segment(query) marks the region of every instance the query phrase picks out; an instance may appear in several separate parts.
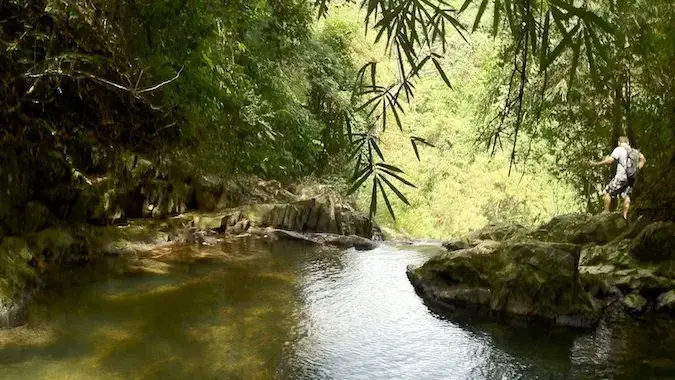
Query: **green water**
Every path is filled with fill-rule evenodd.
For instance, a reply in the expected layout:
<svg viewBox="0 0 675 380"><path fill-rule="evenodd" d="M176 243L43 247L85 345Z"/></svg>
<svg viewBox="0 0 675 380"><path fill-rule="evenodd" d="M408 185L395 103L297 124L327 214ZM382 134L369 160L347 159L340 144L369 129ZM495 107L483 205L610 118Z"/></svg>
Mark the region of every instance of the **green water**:
<svg viewBox="0 0 675 380"><path fill-rule="evenodd" d="M443 316L426 306L413 290L405 275L406 264L419 264L442 248L438 247L381 247L372 251L319 249L295 243L236 240L214 247L192 250L156 252L155 259L111 260L67 273L34 302L28 326L0 332L0 378L5 379L592 379L675 378L675 324L667 320L624 320L602 325L592 332L554 329L468 316Z"/></svg>

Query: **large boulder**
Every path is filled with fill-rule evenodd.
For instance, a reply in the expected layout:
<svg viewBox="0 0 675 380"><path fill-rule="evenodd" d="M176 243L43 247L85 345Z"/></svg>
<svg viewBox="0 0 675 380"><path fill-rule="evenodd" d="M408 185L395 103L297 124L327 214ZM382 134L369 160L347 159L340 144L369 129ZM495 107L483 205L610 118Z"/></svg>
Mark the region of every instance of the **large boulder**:
<svg viewBox="0 0 675 380"><path fill-rule="evenodd" d="M526 231L526 228L518 224L506 223L497 223L495 224L489 224L478 230L471 232L467 237L468 240L486 240L503 241L515 236Z"/></svg>
<svg viewBox="0 0 675 380"><path fill-rule="evenodd" d="M591 243L596 244L604 244L610 242L618 237L628 229L628 223L620 213L606 213L592 216L576 230L572 239L572 243L583 244Z"/></svg>
<svg viewBox="0 0 675 380"><path fill-rule="evenodd" d="M550 221L542 225L535 230L527 233L522 237L541 241L554 242L572 242L575 238L578 232L588 221L592 217L588 214L578 213L574 213L570 214L566 214L553 217Z"/></svg>
<svg viewBox="0 0 675 380"><path fill-rule="evenodd" d="M637 259L644 262L659 262L675 260L675 223L671 222L655 222L645 227L632 242L630 248L631 255Z"/></svg>
<svg viewBox="0 0 675 380"><path fill-rule="evenodd" d="M422 296L444 304L452 304L481 306L493 310L523 316L533 316L551 319L560 324L593 324L597 318L598 310L591 298L582 288L577 269L580 247L576 245L533 241L525 242L512 242L489 242L475 247L442 254L433 258L418 268L408 267L408 276L415 287Z"/></svg>

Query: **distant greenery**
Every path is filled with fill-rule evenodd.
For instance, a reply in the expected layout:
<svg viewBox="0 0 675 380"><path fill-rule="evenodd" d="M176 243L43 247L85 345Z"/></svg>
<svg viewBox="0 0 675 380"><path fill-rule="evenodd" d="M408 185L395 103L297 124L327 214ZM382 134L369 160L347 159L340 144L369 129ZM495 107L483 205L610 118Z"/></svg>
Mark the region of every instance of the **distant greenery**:
<svg viewBox="0 0 675 380"><path fill-rule="evenodd" d="M547 153L542 157L532 158L517 165L516 170L509 176L509 146L497 150L493 156L481 141L485 103L491 95L494 81L498 81L501 74L499 55L504 42L492 39L488 34L474 34L471 46L458 36L446 41L456 54L445 60L445 72L453 79L451 90L431 67L422 71L416 85L417 94L401 116L403 133L395 127L377 133L377 140L388 162L402 169L416 188L401 189L403 196L410 202L409 206L395 198L390 199L396 218L392 219L385 207L378 208L377 219L382 224L413 236L443 238L460 235L489 223L512 222L530 225L544 222L554 215L581 210L582 200L571 185L559 180L548 171L555 157ZM372 39L358 32L361 15L354 7L332 9L326 25L347 24L354 28L353 52L356 63L377 61L379 80L384 81L396 78L396 61L372 44ZM359 203L365 208L369 207L373 189L364 184L358 194ZM419 145L419 159L410 146L409 133L421 137L434 146ZM545 144L539 140L529 139L523 139L536 149L544 150Z"/></svg>
<svg viewBox="0 0 675 380"><path fill-rule="evenodd" d="M502 43L497 48L500 54L492 59L501 69L495 71L490 94L484 100L480 136L491 153L499 149L510 149L510 170L526 157L552 156L559 161L549 169L584 193L587 208L594 209L598 192L608 177L590 173L584 163L586 157L599 155L612 149L619 134L626 134L635 142L645 137L653 144L645 150L654 158L655 177L643 176L647 195L640 209L658 218L674 218L672 202L660 197L673 193L673 185L663 179L663 173L675 160L675 150L672 143L675 129L673 71L673 8L668 1L604 1L578 2L562 0L512 0L450 1L404 0L397 1L366 0L357 3L367 29L372 28L375 41L381 41L380 50L388 53L395 64L393 75L382 77L376 70L379 65L371 61L364 62L357 81L361 89L359 107L370 114L366 129L355 134L355 149L360 151L352 181L356 187L370 182L371 190L370 212L376 211L378 195L390 209L382 175L393 175L406 185L401 169L389 164L377 142L378 136L388 125L397 127L409 136L415 156L426 141L406 130L401 123L402 105L414 97L420 73L430 65L448 87L456 79L443 68L457 51L457 45L448 43L457 37L473 41L476 34L489 34ZM331 14L330 5L340 1L317 0L321 14ZM532 147L530 139L547 142L550 149ZM388 186L400 200L407 201L394 186Z"/></svg>

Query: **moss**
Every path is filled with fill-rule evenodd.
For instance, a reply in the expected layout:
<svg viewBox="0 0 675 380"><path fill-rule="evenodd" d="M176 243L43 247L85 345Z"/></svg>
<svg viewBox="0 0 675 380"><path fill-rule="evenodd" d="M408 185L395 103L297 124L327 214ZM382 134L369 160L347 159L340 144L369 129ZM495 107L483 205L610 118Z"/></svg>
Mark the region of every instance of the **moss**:
<svg viewBox="0 0 675 380"><path fill-rule="evenodd" d="M10 300L34 278L35 272L33 268L29 265L29 260L33 259L33 254L30 249L28 243L23 239L16 237L5 237L0 244L0 301L5 301Z"/></svg>

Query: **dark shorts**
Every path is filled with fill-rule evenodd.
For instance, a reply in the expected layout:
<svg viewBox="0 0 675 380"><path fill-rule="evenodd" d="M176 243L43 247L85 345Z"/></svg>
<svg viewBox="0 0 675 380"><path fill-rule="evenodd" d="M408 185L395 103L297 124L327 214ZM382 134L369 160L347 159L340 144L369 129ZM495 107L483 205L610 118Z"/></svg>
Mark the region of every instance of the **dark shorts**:
<svg viewBox="0 0 675 380"><path fill-rule="evenodd" d="M635 180L626 179L622 179L614 177L605 188L605 192L609 194L610 196L615 197L620 195L622 197L630 197Z"/></svg>

